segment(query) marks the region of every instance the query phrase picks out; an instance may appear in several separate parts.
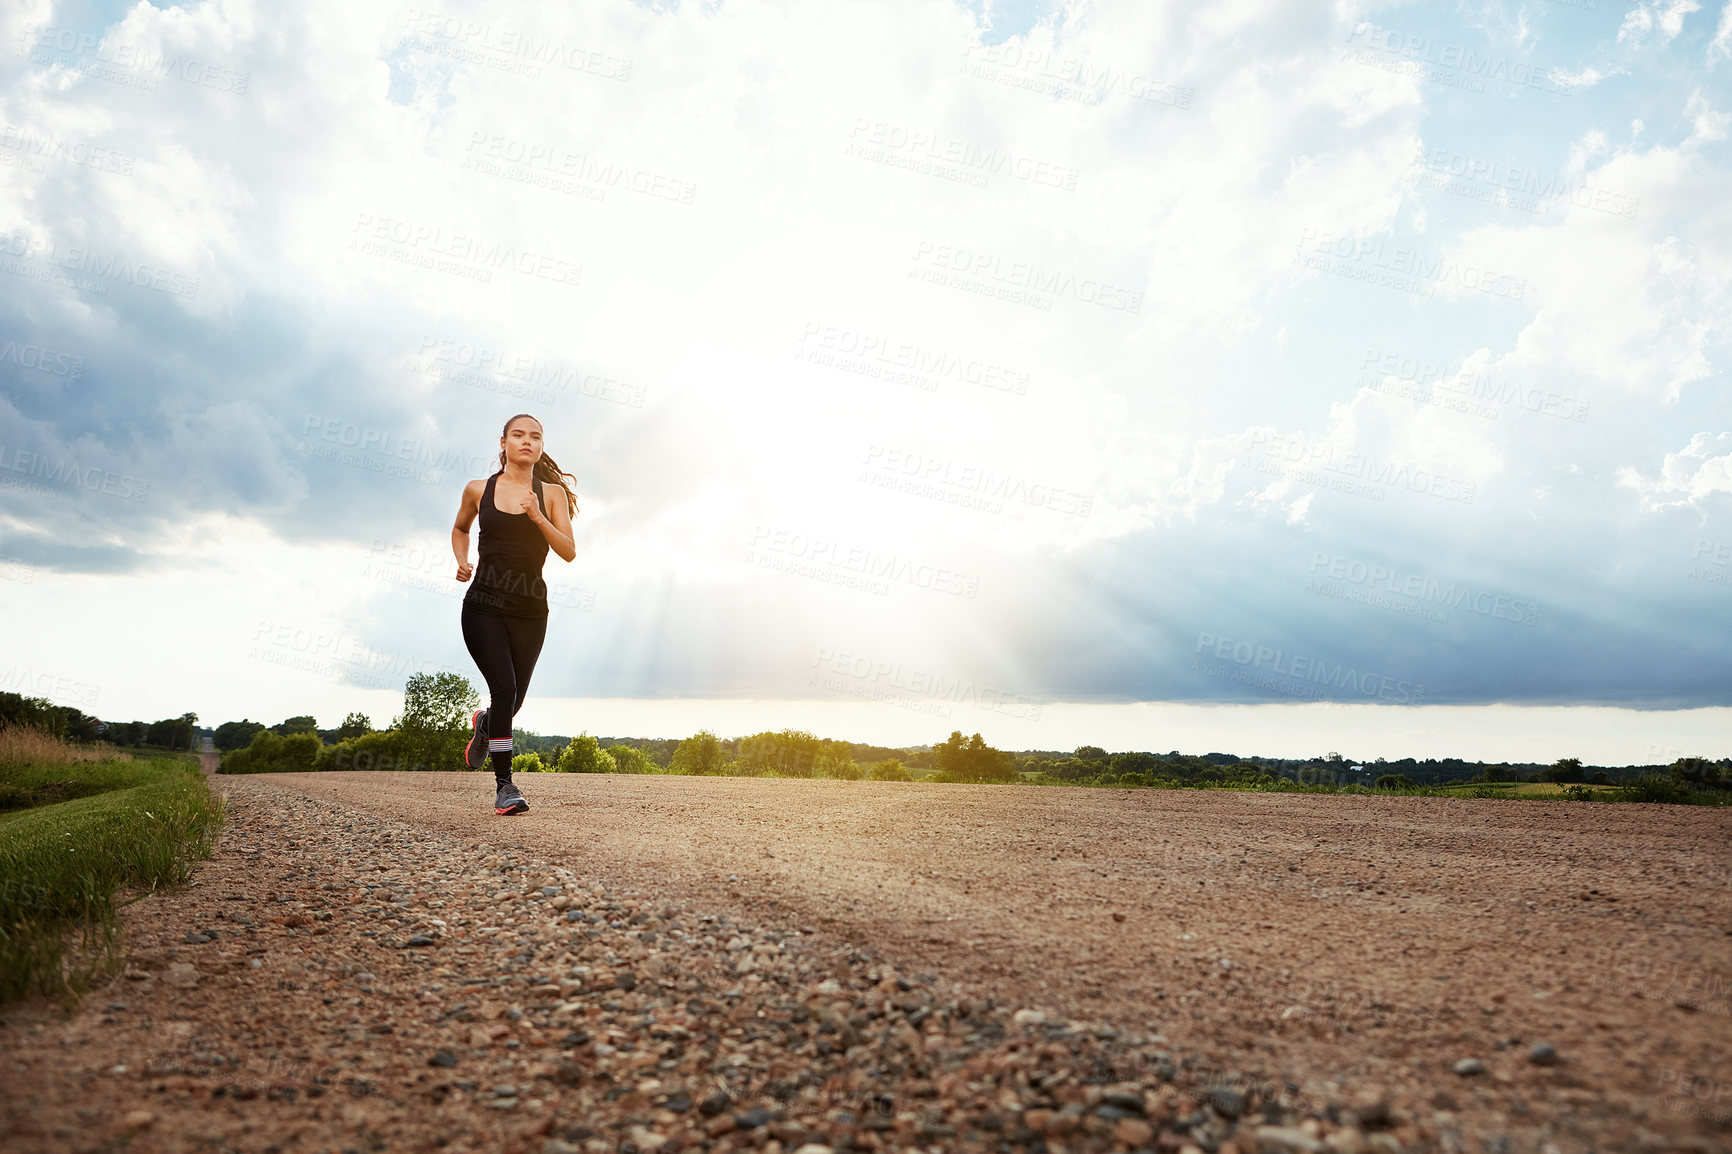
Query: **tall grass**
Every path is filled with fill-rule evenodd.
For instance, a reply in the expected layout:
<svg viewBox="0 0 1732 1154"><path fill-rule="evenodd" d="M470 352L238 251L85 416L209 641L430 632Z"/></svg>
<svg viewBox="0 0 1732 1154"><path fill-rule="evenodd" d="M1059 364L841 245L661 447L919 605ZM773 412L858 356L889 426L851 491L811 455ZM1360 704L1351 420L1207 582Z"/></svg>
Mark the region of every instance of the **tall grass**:
<svg viewBox="0 0 1732 1154"><path fill-rule="evenodd" d="M79 749L40 734L23 736L0 730L7 756L0 759L0 787L29 792L47 803L0 815L0 999L16 998L34 990L50 996L75 996L119 962L120 935L114 895L125 887L150 889L185 881L195 860L207 856L220 818L220 804L210 793L201 774L184 760L164 757L147 761L81 759ZM41 794L44 783L90 793L65 801Z"/></svg>

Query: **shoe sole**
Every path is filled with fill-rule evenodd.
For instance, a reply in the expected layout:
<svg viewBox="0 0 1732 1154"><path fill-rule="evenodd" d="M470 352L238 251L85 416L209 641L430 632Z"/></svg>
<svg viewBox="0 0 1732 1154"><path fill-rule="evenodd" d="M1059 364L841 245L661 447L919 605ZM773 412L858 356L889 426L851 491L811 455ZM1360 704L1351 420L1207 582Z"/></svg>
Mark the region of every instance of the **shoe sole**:
<svg viewBox="0 0 1732 1154"><path fill-rule="evenodd" d="M472 731L472 737L466 748L466 764L472 769L479 769L487 762L486 740L480 733L478 727L479 718L485 710L477 710L472 715L471 725ZM480 752L478 758L477 743L480 743Z"/></svg>
<svg viewBox="0 0 1732 1154"><path fill-rule="evenodd" d="M495 808L496 815L506 816L525 812L529 809L527 801L515 803L505 808Z"/></svg>

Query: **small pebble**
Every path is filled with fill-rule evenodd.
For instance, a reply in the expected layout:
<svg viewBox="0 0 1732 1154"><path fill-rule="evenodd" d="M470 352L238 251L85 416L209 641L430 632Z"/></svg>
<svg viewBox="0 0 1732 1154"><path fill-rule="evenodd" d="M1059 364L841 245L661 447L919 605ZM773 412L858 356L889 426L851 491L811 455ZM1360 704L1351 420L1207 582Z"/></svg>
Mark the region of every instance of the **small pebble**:
<svg viewBox="0 0 1732 1154"><path fill-rule="evenodd" d="M1476 1058L1465 1058L1456 1062L1453 1066L1453 1070L1458 1076L1467 1077L1483 1074L1486 1068L1483 1062Z"/></svg>
<svg viewBox="0 0 1732 1154"><path fill-rule="evenodd" d="M1540 1042L1534 1044L1530 1049L1527 1057L1531 1064L1542 1066L1549 1066L1558 1062L1558 1055L1556 1049L1549 1043Z"/></svg>

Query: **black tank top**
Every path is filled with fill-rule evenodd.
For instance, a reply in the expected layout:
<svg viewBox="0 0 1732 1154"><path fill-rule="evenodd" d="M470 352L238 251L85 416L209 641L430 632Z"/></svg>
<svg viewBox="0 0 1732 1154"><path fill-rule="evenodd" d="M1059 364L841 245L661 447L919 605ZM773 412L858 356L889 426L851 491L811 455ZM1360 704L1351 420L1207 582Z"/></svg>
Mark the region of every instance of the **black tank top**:
<svg viewBox="0 0 1732 1154"><path fill-rule="evenodd" d="M547 617L546 583L540 574L550 547L541 531L526 513L508 514L497 509L494 502L496 474L488 478L480 503L478 557L470 589L463 600L480 610L500 616ZM532 486L536 501L542 501L542 482L532 478Z"/></svg>

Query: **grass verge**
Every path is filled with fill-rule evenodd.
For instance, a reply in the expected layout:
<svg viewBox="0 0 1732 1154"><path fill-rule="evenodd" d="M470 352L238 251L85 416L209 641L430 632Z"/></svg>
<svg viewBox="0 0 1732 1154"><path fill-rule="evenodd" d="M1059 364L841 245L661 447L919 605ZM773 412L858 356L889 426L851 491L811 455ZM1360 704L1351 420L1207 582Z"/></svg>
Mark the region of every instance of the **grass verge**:
<svg viewBox="0 0 1732 1154"><path fill-rule="evenodd" d="M94 978L113 970L121 955L115 897L122 889L151 889L186 881L194 861L207 856L220 818L220 805L195 767L182 759L84 760L77 746L58 749L37 748L24 760L0 760L0 786L35 798L38 804L0 816L0 1001L38 992L51 997L73 997L83 992ZM89 794L56 801L69 793Z"/></svg>

